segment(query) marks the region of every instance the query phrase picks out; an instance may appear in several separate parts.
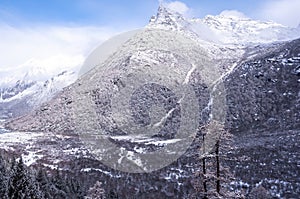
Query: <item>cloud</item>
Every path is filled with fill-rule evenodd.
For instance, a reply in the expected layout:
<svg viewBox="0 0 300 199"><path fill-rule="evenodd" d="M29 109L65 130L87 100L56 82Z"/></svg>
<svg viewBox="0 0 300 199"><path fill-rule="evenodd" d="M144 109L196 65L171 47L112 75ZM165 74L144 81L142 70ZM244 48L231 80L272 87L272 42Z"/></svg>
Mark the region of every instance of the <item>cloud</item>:
<svg viewBox="0 0 300 199"><path fill-rule="evenodd" d="M189 12L190 8L184 3L179 1L167 2L169 3L161 1L159 2L162 3L167 7L167 8L171 10L179 13L183 15L185 15Z"/></svg>
<svg viewBox="0 0 300 199"><path fill-rule="evenodd" d="M263 4L261 8L258 12L258 16L257 17L262 19L275 21L284 25L294 27L298 26L300 22L300 14L299 10L300 6L300 1L298 0L268 0Z"/></svg>
<svg viewBox="0 0 300 199"><path fill-rule="evenodd" d="M235 10L225 10L221 12L220 15L225 16L237 17L242 18L247 18L247 16L243 13L239 11Z"/></svg>
<svg viewBox="0 0 300 199"><path fill-rule="evenodd" d="M32 27L13 27L4 23L0 23L0 52L3 56L0 56L0 73L4 73L15 70L18 71L23 71L23 69L30 67L43 67L47 69L47 71L54 73L58 71L76 67L80 67L84 60L90 52L102 42L119 32L109 28L88 26L64 27L66 26L36 25Z"/></svg>
<svg viewBox="0 0 300 199"><path fill-rule="evenodd" d="M178 1L173 1L175 2L168 3L167 6L170 10L172 10L181 14L186 14L189 9L186 5L186 4L183 3Z"/></svg>

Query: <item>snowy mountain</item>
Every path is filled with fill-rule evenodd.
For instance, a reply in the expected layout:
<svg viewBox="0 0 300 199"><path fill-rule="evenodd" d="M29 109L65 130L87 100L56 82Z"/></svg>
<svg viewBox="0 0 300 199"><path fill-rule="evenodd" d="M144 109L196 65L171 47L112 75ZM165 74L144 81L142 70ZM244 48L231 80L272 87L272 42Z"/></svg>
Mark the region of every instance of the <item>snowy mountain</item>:
<svg viewBox="0 0 300 199"><path fill-rule="evenodd" d="M181 15L160 5L157 15L152 17L148 26L153 28L157 28L177 31L189 35L194 38L200 40L212 43L223 45L233 44L238 45L249 45L282 41L292 40L300 37L300 28L290 28L274 22L266 21L259 21L251 19L236 11L224 11L219 15L216 16L208 15L203 19L196 19L198 18L189 19L185 18Z"/></svg>
<svg viewBox="0 0 300 199"><path fill-rule="evenodd" d="M295 39L300 38L300 27L294 28L287 27L277 23L260 21L251 19L236 11L224 11L219 15L215 16L209 15L202 19L193 18L193 19L186 18L180 14L169 9L162 5L159 7L156 15L152 16L146 28L153 29L160 29L178 32L194 40L201 45L216 62L221 73L229 72L234 69L236 61L254 56L258 53L261 53L260 49L267 45L275 45L274 43L278 42L289 41ZM253 48L249 54L249 48Z"/></svg>
<svg viewBox="0 0 300 199"><path fill-rule="evenodd" d="M55 74L55 71L51 72L42 67L32 67L27 70L25 69L18 71L6 71L0 75L4 76L0 81L0 114L2 118L13 117L19 116L29 112L39 106L43 103L49 100L56 94L64 88L72 83L77 79L77 75L75 71L63 71L59 73Z"/></svg>
<svg viewBox="0 0 300 199"><path fill-rule="evenodd" d="M221 118L228 131L232 133L231 148L223 153L224 158L222 163L229 167L235 178L231 183L232 187L248 193L254 188L262 184L275 198L296 198L300 193L299 178L300 104L299 81L300 40L295 38L300 37L298 29L290 28L271 22L255 21L236 13L224 12L218 16L208 16L203 19L188 19L161 6L156 16L152 17L148 26L131 37L110 56L100 62L96 58L101 56L101 51L96 51L90 64L95 67L82 76L49 101L40 106L30 113L6 123L6 127L14 131L11 135L19 138L15 140L4 134L0 136L3 141L0 146L8 150L14 150L22 155L27 165L41 165L49 169L57 168L64 171L104 180L106 189L115 189L124 198L135 191L133 197L140 198L150 198L154 196L158 198L190 198L195 192L195 179L201 165L199 158L199 148L204 144L202 139L206 132L198 131L196 135L183 137L176 137L181 126L175 122L187 115L186 122L195 121L200 126L215 119ZM135 174L112 169L124 162L124 169L133 168L137 171L148 171L150 163L139 158L145 153L152 152L176 144L175 149L183 147L182 141L191 137L195 138L186 151L175 161L158 170L149 173ZM196 101L187 104L197 113L191 115L188 109L184 110L186 115L180 114L177 104L184 108L186 94L177 100L168 88L161 85L167 85L174 90L189 85L195 93ZM152 134L137 136L128 131L128 117L137 124L141 124L150 129ZM95 144L90 149L79 137L82 132L92 132L90 136L97 136L110 140L109 144L100 141L95 143L95 137L88 137ZM103 159L117 160L112 167L94 158L92 153L97 150ZM18 86L20 93L33 87L36 83L29 81L23 84L19 82ZM144 84L148 79L161 83L160 87L154 84L147 84L144 90L136 89L136 85ZM18 93L13 89L5 94L10 97L9 93ZM163 108L150 107L159 103ZM174 151L166 150L170 157ZM160 131L155 128L164 125ZM113 148L111 142L119 147ZM131 111L121 109L125 107ZM99 131L104 133L99 136Z"/></svg>
<svg viewBox="0 0 300 199"><path fill-rule="evenodd" d="M185 35L201 44L216 61L219 66L221 73L230 71L235 62L243 57L246 47L281 41L290 40L300 37L300 28L291 28L272 22L263 22L250 19L236 12L224 11L220 15L214 16L209 15L202 19L189 19L184 17L180 14L170 10L163 6L160 6L156 15L151 17L149 25L145 28L156 29L171 30ZM48 68L35 64L35 60L29 60L28 62L13 71L9 70L2 70L0 73L1 78L0 81L0 111L6 116L17 116L27 112L37 107L42 103L52 98L54 94L61 90L75 81L76 77L74 69L68 68L64 70L57 68Z"/></svg>

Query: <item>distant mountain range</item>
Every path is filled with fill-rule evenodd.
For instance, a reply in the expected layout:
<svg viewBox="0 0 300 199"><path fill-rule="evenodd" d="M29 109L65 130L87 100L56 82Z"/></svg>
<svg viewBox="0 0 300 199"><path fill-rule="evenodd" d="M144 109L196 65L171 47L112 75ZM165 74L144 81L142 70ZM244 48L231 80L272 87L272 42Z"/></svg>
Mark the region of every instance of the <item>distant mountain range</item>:
<svg viewBox="0 0 300 199"><path fill-rule="evenodd" d="M56 94L64 88L74 82L77 78L77 73L74 71L63 71L57 74L52 76L45 71L34 71L33 75L29 70L22 76L7 76L11 79L5 78L4 77L0 83L0 114L2 118L7 118L19 116L27 113L31 111L39 106L44 102L49 100ZM9 75L14 75L12 74L6 74Z"/></svg>

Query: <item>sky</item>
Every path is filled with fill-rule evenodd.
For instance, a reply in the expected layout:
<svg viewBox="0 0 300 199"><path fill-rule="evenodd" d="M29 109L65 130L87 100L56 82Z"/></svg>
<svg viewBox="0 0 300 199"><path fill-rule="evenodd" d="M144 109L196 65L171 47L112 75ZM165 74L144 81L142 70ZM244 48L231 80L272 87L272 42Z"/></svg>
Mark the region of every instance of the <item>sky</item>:
<svg viewBox="0 0 300 199"><path fill-rule="evenodd" d="M25 0L0 0L0 73L10 70L21 70L21 68L32 66L71 68L76 66L79 67L91 51L104 41L116 34L126 31L140 28L146 25L152 15L156 14L158 6L162 3L170 8L179 12L188 17L194 17L201 18L209 14L214 15L220 14L223 10L236 10L253 19L266 20L271 20L289 26L296 27L300 22L300 0L184 0L180 1L164 0Z"/></svg>

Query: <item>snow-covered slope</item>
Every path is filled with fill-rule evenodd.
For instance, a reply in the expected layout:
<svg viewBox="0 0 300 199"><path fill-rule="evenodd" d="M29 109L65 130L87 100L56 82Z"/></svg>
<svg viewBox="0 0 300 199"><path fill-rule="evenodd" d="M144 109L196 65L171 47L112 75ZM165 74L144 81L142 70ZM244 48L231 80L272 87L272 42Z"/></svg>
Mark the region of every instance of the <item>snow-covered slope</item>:
<svg viewBox="0 0 300 199"><path fill-rule="evenodd" d="M203 19L198 20L196 19L192 20L195 27L199 24L204 24L208 26L216 36L222 43L249 44L265 43L269 43L273 42L291 40L300 37L300 29L287 27L277 23L268 21L259 21L253 20L244 16L237 16L232 13L226 13L224 12L219 15L215 16L208 15Z"/></svg>
<svg viewBox="0 0 300 199"><path fill-rule="evenodd" d="M268 43L280 41L292 40L300 37L300 28L290 28L274 22L268 21L261 21L253 20L236 12L225 11L216 16L208 15L203 19L195 19L197 18L189 19L185 18L181 15L162 6L158 10L158 15L151 17L149 27L156 28L179 31L198 39L208 42L225 45L231 44L240 45L245 45L263 43Z"/></svg>
<svg viewBox="0 0 300 199"><path fill-rule="evenodd" d="M251 19L237 12L231 11L225 11L216 16L209 15L202 19L195 19L197 18L189 19L185 18L181 15L160 5L157 15L151 18L148 27L164 29L176 31L189 35L193 38L211 43L214 43L224 45L232 44L239 45L245 45L263 43L270 43L280 41L292 40L300 37L300 28L290 28L274 22L268 21L260 21Z"/></svg>
<svg viewBox="0 0 300 199"><path fill-rule="evenodd" d="M43 103L49 100L58 92L75 81L77 78L77 73L74 71L63 71L54 75L52 74L56 72L50 73L45 69L41 67L38 68L34 67L25 72L15 71L7 71L3 78L0 81L0 117L13 117L21 115L28 112L37 107Z"/></svg>

